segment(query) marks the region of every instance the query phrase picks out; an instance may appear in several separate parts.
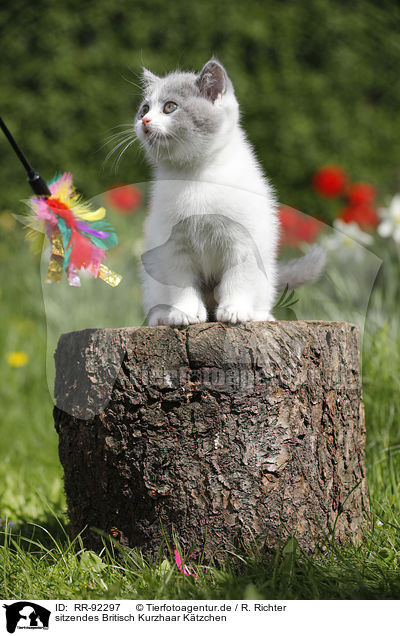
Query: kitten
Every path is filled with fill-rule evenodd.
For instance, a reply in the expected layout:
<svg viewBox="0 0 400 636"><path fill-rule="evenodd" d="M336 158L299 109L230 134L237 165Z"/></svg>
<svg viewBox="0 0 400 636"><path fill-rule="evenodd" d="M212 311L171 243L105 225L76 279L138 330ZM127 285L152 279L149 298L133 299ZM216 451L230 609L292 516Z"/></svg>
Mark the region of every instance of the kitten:
<svg viewBox="0 0 400 636"><path fill-rule="evenodd" d="M232 84L223 66L212 58L198 75L188 72L174 72L161 79L145 69L143 73L144 95L135 123L135 132L154 168L154 175L150 211L145 224L145 253L142 259L142 279L143 301L149 325L182 325L204 322L208 319L233 323L248 321L274 320L271 313L277 289L291 288L318 278L324 264L324 251L313 247L306 256L278 267L276 262L279 232L275 195L260 166L239 122L239 108Z"/></svg>

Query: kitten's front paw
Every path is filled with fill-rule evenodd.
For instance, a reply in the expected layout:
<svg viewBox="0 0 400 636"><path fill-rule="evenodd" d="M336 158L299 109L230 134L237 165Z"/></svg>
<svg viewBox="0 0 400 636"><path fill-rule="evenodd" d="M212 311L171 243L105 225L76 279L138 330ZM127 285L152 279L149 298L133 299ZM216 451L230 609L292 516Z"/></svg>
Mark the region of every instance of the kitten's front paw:
<svg viewBox="0 0 400 636"><path fill-rule="evenodd" d="M206 321L207 317L206 311L201 308L196 315L191 315L184 312L175 308L170 311L167 324L171 326L182 326L192 324L201 323Z"/></svg>
<svg viewBox="0 0 400 636"><path fill-rule="evenodd" d="M218 307L216 311L216 317L217 321L222 322L227 322L235 324L237 323L258 320L255 316L255 312L248 309L247 308L232 304L231 304Z"/></svg>
<svg viewBox="0 0 400 636"><path fill-rule="evenodd" d="M195 315L192 315L173 307L168 307L164 306L155 308L151 311L148 317L148 325L151 326L167 325L174 326L183 326L191 324L206 322L207 318L207 313L205 307L201 306L200 305Z"/></svg>
<svg viewBox="0 0 400 636"><path fill-rule="evenodd" d="M170 307L164 306L166 307L159 307L153 308L150 312L147 317L147 322L149 326L153 326L166 325L168 324L168 318L170 311Z"/></svg>

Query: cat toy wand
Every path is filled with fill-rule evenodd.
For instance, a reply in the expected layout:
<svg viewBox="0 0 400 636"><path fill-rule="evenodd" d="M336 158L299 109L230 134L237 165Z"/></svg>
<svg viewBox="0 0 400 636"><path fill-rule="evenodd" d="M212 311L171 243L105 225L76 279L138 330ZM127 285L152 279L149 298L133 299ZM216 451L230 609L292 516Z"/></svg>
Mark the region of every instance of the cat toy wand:
<svg viewBox="0 0 400 636"><path fill-rule="evenodd" d="M28 177L28 182L31 186L35 194L45 196L50 196L51 193L43 177L36 171L33 168L28 161L3 120L0 116L0 127L8 140L25 169Z"/></svg>
<svg viewBox="0 0 400 636"><path fill-rule="evenodd" d="M105 220L106 210L102 207L93 211L88 203L84 202L74 187L71 174L66 173L54 179L48 184L43 178L30 164L2 118L0 116L0 127L8 140L27 173L28 181L35 195L28 200L31 212L28 218L28 224L37 231L46 232L51 244L51 253L46 282L60 282L64 270L67 274L69 285L80 286L79 270L85 270L115 288L123 278L109 269L102 261L105 257L105 251L118 244L118 238L112 226Z"/></svg>

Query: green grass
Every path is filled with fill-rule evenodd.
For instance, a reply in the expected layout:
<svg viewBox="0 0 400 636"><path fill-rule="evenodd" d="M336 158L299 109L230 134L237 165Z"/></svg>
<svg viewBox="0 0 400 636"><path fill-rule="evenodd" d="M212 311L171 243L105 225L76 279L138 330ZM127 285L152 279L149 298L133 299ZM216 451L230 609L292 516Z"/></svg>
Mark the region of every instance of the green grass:
<svg viewBox="0 0 400 636"><path fill-rule="evenodd" d="M61 471L57 451L57 439L52 420L52 402L47 387L46 364L46 325L39 274L39 261L30 254L20 229L5 216L0 216L0 254L2 319L0 329L0 402L2 406L0 425L0 517L12 523L12 528L3 521L0 545L0 597L14 599L25 598L92 598L263 599L375 599L400 598L399 564L400 560L399 488L400 478L400 323L395 319L397 288L383 299L379 289L371 302L370 313L375 320L368 322L363 345L363 380L367 430L366 464L372 511L361 544L343 548L330 541L325 552L308 557L300 551L295 541L291 539L274 554L263 557L253 545L226 554L215 563L188 560L188 565L197 577L183 576L176 568L173 555L174 537L166 537L170 555L150 562L133 550L117 554L113 543L105 540L100 556L84 550L79 538L69 539ZM14 369L6 360L7 352L24 351L28 356L28 364Z"/></svg>

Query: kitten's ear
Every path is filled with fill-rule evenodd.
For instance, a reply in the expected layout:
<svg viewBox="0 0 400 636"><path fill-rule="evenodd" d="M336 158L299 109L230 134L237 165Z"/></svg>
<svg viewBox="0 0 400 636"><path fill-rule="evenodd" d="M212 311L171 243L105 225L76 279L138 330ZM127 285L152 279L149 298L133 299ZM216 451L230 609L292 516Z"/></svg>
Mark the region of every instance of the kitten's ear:
<svg viewBox="0 0 400 636"><path fill-rule="evenodd" d="M144 67L142 67L142 80L145 87L148 87L155 83L160 78Z"/></svg>
<svg viewBox="0 0 400 636"><path fill-rule="evenodd" d="M223 94L226 90L227 84L227 75L225 69L220 63L213 59L212 59L206 63L199 75L197 79L197 84L203 96L213 102L217 99L218 96Z"/></svg>

